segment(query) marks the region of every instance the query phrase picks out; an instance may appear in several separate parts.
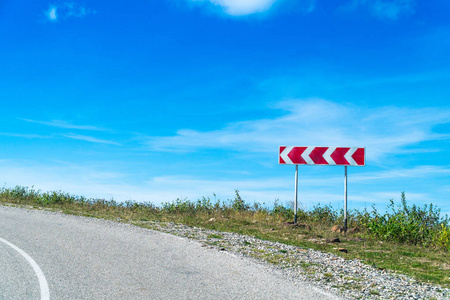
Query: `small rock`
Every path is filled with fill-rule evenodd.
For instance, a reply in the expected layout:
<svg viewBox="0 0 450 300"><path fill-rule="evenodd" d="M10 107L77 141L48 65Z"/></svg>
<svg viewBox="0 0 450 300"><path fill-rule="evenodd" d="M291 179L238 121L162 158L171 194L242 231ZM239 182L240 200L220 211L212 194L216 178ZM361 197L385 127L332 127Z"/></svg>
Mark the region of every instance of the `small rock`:
<svg viewBox="0 0 450 300"><path fill-rule="evenodd" d="M345 229L342 227L338 227L340 226L336 225L332 227L331 230L331 231L336 233L337 232L341 233L345 232Z"/></svg>
<svg viewBox="0 0 450 300"><path fill-rule="evenodd" d="M335 238L333 239L326 239L325 241L328 243L340 243L341 242L339 238Z"/></svg>

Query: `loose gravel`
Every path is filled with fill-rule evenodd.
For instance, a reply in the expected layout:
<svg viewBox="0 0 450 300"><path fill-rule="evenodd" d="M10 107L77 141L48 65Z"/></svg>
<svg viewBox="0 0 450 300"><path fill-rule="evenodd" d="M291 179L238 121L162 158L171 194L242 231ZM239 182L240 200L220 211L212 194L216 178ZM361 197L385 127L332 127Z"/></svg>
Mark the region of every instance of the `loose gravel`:
<svg viewBox="0 0 450 300"><path fill-rule="evenodd" d="M358 260L346 260L336 255L275 242L265 241L249 236L175 224L149 221L145 222L133 223L137 225L144 225L149 228L163 232L196 240L202 243L204 247L209 247L222 251L226 251L253 259L261 263L268 264L280 269L291 278L310 282L325 289L351 299L450 299L450 289L438 286L420 282L410 277L384 270L380 270L364 264Z"/></svg>

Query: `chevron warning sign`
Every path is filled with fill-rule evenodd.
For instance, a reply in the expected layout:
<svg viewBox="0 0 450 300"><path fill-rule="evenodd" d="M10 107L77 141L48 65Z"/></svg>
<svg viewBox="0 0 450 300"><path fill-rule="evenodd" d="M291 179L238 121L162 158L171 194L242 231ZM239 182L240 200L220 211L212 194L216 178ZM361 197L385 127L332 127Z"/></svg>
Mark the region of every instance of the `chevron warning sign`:
<svg viewBox="0 0 450 300"><path fill-rule="evenodd" d="M279 164L297 164L320 165L330 165L353 166L365 166L365 148L351 147L321 147L283 146L279 146Z"/></svg>

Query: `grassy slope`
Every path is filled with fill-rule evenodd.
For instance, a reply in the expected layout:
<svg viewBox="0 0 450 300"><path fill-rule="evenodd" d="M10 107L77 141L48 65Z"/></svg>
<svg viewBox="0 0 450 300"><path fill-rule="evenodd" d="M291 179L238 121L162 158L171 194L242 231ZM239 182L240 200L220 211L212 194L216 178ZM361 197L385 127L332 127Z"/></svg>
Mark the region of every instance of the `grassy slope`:
<svg viewBox="0 0 450 300"><path fill-rule="evenodd" d="M55 210L65 213L133 223L145 227L145 221L172 222L222 231L234 232L268 240L334 253L348 259L359 259L368 264L381 268L395 271L412 276L421 281L439 284L445 287L450 287L450 256L447 249L428 244L427 246L383 240L373 235L355 221L350 220L350 227L358 227L360 231L353 233L335 233L330 230L335 223L340 221L338 212L332 211L330 207L318 207L313 212L299 212L299 222L308 226L290 226L285 223L292 220L292 211L277 205L272 211L257 206L250 208L239 196L227 204L211 204L208 198L197 202L181 201L165 204L161 207L157 207L149 203L141 204L132 202L118 203L111 201L87 199L58 192L44 193L37 191L16 187L16 189L1 189L0 194L0 203ZM341 243L327 243L326 239L340 238ZM339 252L338 248L346 248L349 253Z"/></svg>

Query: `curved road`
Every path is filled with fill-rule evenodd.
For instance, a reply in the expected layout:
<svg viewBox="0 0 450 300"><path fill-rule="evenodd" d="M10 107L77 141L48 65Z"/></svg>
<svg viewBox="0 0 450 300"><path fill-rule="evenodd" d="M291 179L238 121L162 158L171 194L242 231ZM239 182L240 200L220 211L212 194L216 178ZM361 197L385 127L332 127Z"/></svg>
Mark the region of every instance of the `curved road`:
<svg viewBox="0 0 450 300"><path fill-rule="evenodd" d="M337 297L319 289L290 280L279 272L249 260L226 253L202 247L199 243L159 232L107 221L40 211L0 206L0 299L173 299L337 299ZM48 293L45 292L45 283L48 287Z"/></svg>

